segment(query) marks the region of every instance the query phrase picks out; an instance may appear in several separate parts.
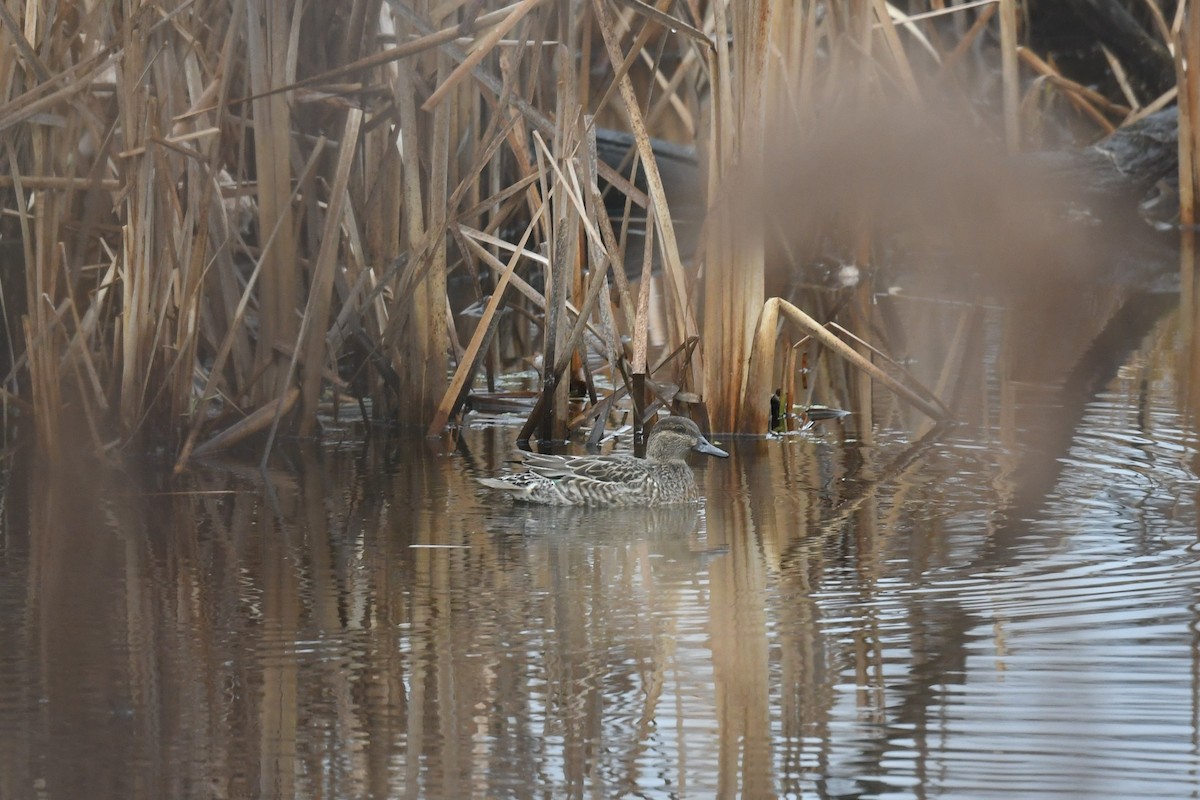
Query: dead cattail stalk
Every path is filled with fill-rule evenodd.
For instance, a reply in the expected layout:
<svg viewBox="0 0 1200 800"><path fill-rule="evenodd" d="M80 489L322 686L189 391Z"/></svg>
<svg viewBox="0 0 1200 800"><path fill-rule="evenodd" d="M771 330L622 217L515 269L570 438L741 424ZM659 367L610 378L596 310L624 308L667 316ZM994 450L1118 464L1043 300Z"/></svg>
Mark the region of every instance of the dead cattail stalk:
<svg viewBox="0 0 1200 800"><path fill-rule="evenodd" d="M986 28L998 8L994 0L990 0L990 4L981 12L975 21L950 52L943 58L939 68L942 75L950 74L961 61L975 43L979 36ZM955 10L963 8L963 6L956 6Z"/></svg>
<svg viewBox="0 0 1200 800"><path fill-rule="evenodd" d="M253 297L266 259L260 258L245 282L245 286L235 307L229 315L229 326L217 350L204 386L195 402L190 427L182 445L173 470L177 474L182 472L193 452L198 437L206 420L210 402L214 397L219 387L226 360L234 350L242 329L242 322ZM318 141L301 176L297 189L307 188L324 149L324 141ZM282 220L278 220L276 226L269 235L264 246L264 251L269 251L271 243L280 233Z"/></svg>
<svg viewBox="0 0 1200 800"><path fill-rule="evenodd" d="M546 207L544 203L526 229L512 255L502 271L472 337L439 405L436 413L427 431L428 436L436 436L445 426L465 390L473 379L486 346L494 334L499 318L499 312L504 296L528 239L537 225ZM470 240L466 240L469 245L474 243Z"/></svg>
<svg viewBox="0 0 1200 800"><path fill-rule="evenodd" d="M1021 134L1019 118L1020 92L1018 65L1018 20L1016 0L1000 0L1000 37L1003 111L1006 145L1010 152L1019 151L1021 144Z"/></svg>
<svg viewBox="0 0 1200 800"><path fill-rule="evenodd" d="M1200 56L1200 14L1190 9L1175 44L1175 54L1177 82L1181 90L1178 95L1179 111L1179 172L1180 222L1183 227L1188 228L1196 224L1195 202L1200 182L1197 175L1200 168L1200 129L1197 125L1197 114L1200 109L1200 72L1195 63L1195 59Z"/></svg>
<svg viewBox="0 0 1200 800"><path fill-rule="evenodd" d="M326 357L325 346L334 280L335 261L338 254L344 206L354 158L358 155L359 135L363 114L360 109L350 109L347 113L340 141L338 160L330 195L321 242L308 295L308 301L301 325L302 329L298 350L306 367L302 383L300 435L310 435L315 424L317 405L320 397L321 381L320 366Z"/></svg>
<svg viewBox="0 0 1200 800"><path fill-rule="evenodd" d="M746 368L753 345L754 329L764 297L765 232L756 217L739 214L727 199L710 216L706 246L705 301L705 398L713 426L719 431L745 430L746 395L758 392L758 385L748 385ZM733 34L731 46L718 40L716 81L719 88L714 92L711 135L710 172L716 181L724 182L737 171L755 173L765 168L763 162L767 121L767 105L770 101L768 66L773 36L781 35L773 27L776 6L764 0L729 5ZM715 28L725 30L725 3L713 5ZM794 24L799 21L791 16L781 18Z"/></svg>
<svg viewBox="0 0 1200 800"><path fill-rule="evenodd" d="M298 287L297 252L293 213L289 200L292 191L291 152L292 115L286 94L261 96L252 103L255 163L257 175L256 196L260 229L270 231L278 222L284 232L265 256L261 285L258 346L256 350L256 366L264 370L264 381L255 388L253 397L259 402L269 402L286 390L286 367L276 362L276 345L291 346L299 329L295 313ZM247 24L246 38L250 85L255 94L263 94L274 86L293 82L295 73L295 40L291 37L286 5L265 0L247 0L245 7Z"/></svg>
<svg viewBox="0 0 1200 800"><path fill-rule="evenodd" d="M684 270L665 192L649 136L644 124L639 104L629 77L625 74L617 82L646 176L651 202L648 209L647 224L657 225L664 270L664 283L668 288L669 304L675 323L671 336L677 341L695 334L697 328L689 301ZM621 64L623 59L605 0L593 0L595 19L613 64ZM703 374L697 370L694 377L698 378Z"/></svg>
<svg viewBox="0 0 1200 800"><path fill-rule="evenodd" d="M504 19L477 42L471 52L441 83L420 108L428 113L440 103L449 91L474 70L509 31L528 14L546 0L524 0L514 6Z"/></svg>
<svg viewBox="0 0 1200 800"><path fill-rule="evenodd" d="M273 420L281 416L289 414L294 407L300 395L300 388L292 387L280 397L263 405L242 420L226 429L216 436L195 448L192 456L201 458L231 447L270 426Z"/></svg>
<svg viewBox="0 0 1200 800"><path fill-rule="evenodd" d="M1018 48L1018 54L1021 60L1038 73L1046 77L1050 84L1064 91L1067 98L1074 106L1097 122L1106 132L1112 132L1116 128L1104 118L1098 108L1119 117L1125 117L1131 113L1131 108L1114 103L1096 91L1063 77L1059 72L1027 48Z"/></svg>
<svg viewBox="0 0 1200 800"><path fill-rule="evenodd" d="M878 367L791 303L777 298L771 298L764 304L755 340L754 350L749 368L753 376L751 380L753 386L767 386L771 384L778 325L781 316L840 356L850 364L886 386L903 399L931 418L939 421L949 415L947 411L928 391L918 391L903 384ZM766 431L768 410L767 395L762 395L756 403L748 403L745 414L747 430Z"/></svg>

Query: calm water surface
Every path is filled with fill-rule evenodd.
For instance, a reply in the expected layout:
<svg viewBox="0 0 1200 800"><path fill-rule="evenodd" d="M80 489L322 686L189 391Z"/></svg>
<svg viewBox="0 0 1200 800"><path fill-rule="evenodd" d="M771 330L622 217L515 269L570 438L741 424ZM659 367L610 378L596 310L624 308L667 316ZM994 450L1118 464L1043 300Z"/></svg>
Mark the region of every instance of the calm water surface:
<svg viewBox="0 0 1200 800"><path fill-rule="evenodd" d="M967 424L914 447L912 435L881 433L867 443L835 423L780 440L727 442L732 459L697 463L705 504L664 510L585 511L520 508L478 489L473 478L502 469L515 430L475 419L456 437L304 452L273 473L211 466L175 482L144 472L58 472L21 465L7 468L0 547L0 798L772 797L1200 797L1200 566L1197 562L1197 444L1173 360L1180 321L1168 313L1107 380L1078 404L1039 385L984 379Z"/></svg>

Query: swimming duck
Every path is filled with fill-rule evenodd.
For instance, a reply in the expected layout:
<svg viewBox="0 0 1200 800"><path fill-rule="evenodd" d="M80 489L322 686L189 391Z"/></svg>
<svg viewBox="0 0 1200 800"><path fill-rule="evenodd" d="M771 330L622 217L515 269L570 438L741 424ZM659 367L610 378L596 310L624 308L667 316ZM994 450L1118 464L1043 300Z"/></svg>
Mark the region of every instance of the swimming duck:
<svg viewBox="0 0 1200 800"><path fill-rule="evenodd" d="M728 453L710 443L691 419L672 415L659 421L652 430L647 442L645 459L625 455L569 456L522 453L525 471L499 478L484 478L479 481L486 486L507 492L516 500L535 504L565 506L652 506L696 501L699 497L692 470L683 459L689 450L724 458Z"/></svg>

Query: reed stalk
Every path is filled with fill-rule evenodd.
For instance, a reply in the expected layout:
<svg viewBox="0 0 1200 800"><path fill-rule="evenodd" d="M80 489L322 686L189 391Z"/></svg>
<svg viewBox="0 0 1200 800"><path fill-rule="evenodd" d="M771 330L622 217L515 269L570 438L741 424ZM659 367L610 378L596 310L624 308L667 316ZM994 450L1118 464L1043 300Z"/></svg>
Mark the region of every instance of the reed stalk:
<svg viewBox="0 0 1200 800"><path fill-rule="evenodd" d="M623 103L627 121L634 136L649 188L650 205L647 209L647 225L654 224L659 242L671 317L671 340L679 341L698 332L687 289L687 279L679 252L675 229L662 180L637 97L628 74L618 74L615 80ZM595 19L612 64L621 64L624 60L605 0L593 0ZM697 370L696 378L703 373Z"/></svg>
<svg viewBox="0 0 1200 800"><path fill-rule="evenodd" d="M285 93L267 94L273 87L295 82L298 40L294 33L301 5L261 0L245 0L246 50L250 91L258 96L251 102L255 174L255 205L260 229L269 231L278 224L283 231L265 256L259 299L259 337L255 353L255 371L262 376L249 393L255 405L271 401L287 390L287 366L279 360L279 347L290 347L296 338L299 326L296 311L300 287L297 268L297 227L290 198L292 183L293 122L290 99Z"/></svg>
<svg viewBox="0 0 1200 800"><path fill-rule="evenodd" d="M1016 0L1000 0L999 8L1002 89L1005 142L1010 152L1019 151L1021 144L1021 136L1019 110L1020 88L1018 70L1018 17Z"/></svg>
<svg viewBox="0 0 1200 800"><path fill-rule="evenodd" d="M705 341L706 393L711 423L717 431L744 430L743 416L754 402L747 402L747 393L759 394L759 386L747 387L745 368L753 345L754 329L764 301L765 231L753 216L734 213L728 202L718 205L706 241ZM768 66L770 49L782 36L776 20L795 23L798 17L776 15L777 5L767 1L713 5L715 31L731 30L732 37L718 36L715 60L717 88L713 93L709 171L718 185L736 171L762 174L770 102ZM768 388L762 402L771 394Z"/></svg>
<svg viewBox="0 0 1200 800"><path fill-rule="evenodd" d="M452 420L479 377L520 367L541 348L544 438L560 439L592 412L569 409L567 376L581 368L597 406L632 390L639 412L677 396L645 387L663 352L676 354L660 367L716 429L762 432L768 397L783 381L772 350L781 312L769 294L775 231L737 211L730 178L773 170L763 155L781 130L800 148L821 114L898 95L915 106L924 103L921 64L945 83L958 80L987 25L1000 28L1005 134L1015 148L1019 68L1035 69L1082 110L1111 125L1170 103L1170 92L1136 109L1067 80L1018 44L1018 0L982 7L956 43L931 20L968 6L855 0L843 3L710 0L700 2L351 0L343 4L256 0L72 4L11 0L0 6L0 187L0 238L21 255L20 283L2 286L11 361L4 389L31 410L38 442L57 453L76 431L99 449L158 441L170 445L182 470L190 456L271 428L308 434L318 431L318 410L333 388L370 399L374 417L433 433ZM709 207L699 258L685 258L684 219L675 210L657 137L666 133L695 148L707 179L699 205ZM1194 18L1153 22L1173 33L1180 60L1181 166L1189 177L1195 164L1193 110L1200 101L1186 56L1200 51ZM634 145L621 167L596 156L596 125L628 128ZM850 221L852 252L868 263L876 247L869 213ZM646 214L644 259L625 263L635 218ZM465 297L482 303L483 319L454 319ZM614 387L605 399L593 374L598 353ZM1194 219L1194 177L1181 184L1187 221Z"/></svg>
<svg viewBox="0 0 1200 800"><path fill-rule="evenodd" d="M1197 114L1200 109L1200 71L1194 61L1200 54L1200 16L1193 7L1181 21L1183 26L1175 33L1174 46L1177 77L1179 117L1179 176L1180 222L1183 227L1190 228L1196 224L1196 198L1200 183L1200 129L1197 125Z"/></svg>

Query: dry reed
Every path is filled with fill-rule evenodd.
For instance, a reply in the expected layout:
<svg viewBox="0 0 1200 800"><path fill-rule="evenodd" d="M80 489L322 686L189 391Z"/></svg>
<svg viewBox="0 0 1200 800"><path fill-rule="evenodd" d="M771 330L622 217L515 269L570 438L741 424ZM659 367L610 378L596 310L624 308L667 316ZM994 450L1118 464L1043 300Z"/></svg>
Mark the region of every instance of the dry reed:
<svg viewBox="0 0 1200 800"><path fill-rule="evenodd" d="M770 296L775 257L769 227L732 211L731 176L770 173L769 144L785 130L801 147L811 120L822 110L870 105L887 95L921 107L926 78L955 87L973 67L964 57L990 25L1000 30L1005 131L1010 148L1018 147L1018 66L1034 67L1099 124L1148 111L1114 104L1063 78L1018 45L1017 0L968 4L854 2L611 2L363 0L334 4L242 0L67 6L31 2L0 5L0 156L6 165L0 238L20 242L23 288L4 285L6 323L13 355L4 395L28 403L37 440L51 453L62 452L71 420L84 420L95 450L154 440L178 452L177 466L268 426L306 435L316 430L318 405L331 385L371 400L375 416L435 433L454 417L483 371L492 382L502 355L529 338L527 315L540 319L541 397L527 429L556 440L598 414L572 410L568 390L574 374L597 405L630 393L640 416L655 403L683 399L716 430L765 431L766 400L788 364L775 358L776 312L796 321L801 310ZM695 146L706 180L696 206L711 206L698 258L688 256L679 204L659 162L661 133ZM596 134L602 124L633 132L624 169L597 155ZM687 355L665 360L675 390L658 395L647 388L654 348ZM854 252L869 261L876 245L872 219L844 220ZM929 394L875 372L870 373L932 416L945 411ZM934 24L956 13L973 15L955 42ZM474 323L456 315L466 296L481 303L484 315ZM856 343L843 351L863 371L875 356ZM1192 23L1176 50L1194 52ZM1180 104L1195 108L1194 74ZM630 244L643 213L642 251ZM597 388L596 369L607 370L612 386Z"/></svg>

